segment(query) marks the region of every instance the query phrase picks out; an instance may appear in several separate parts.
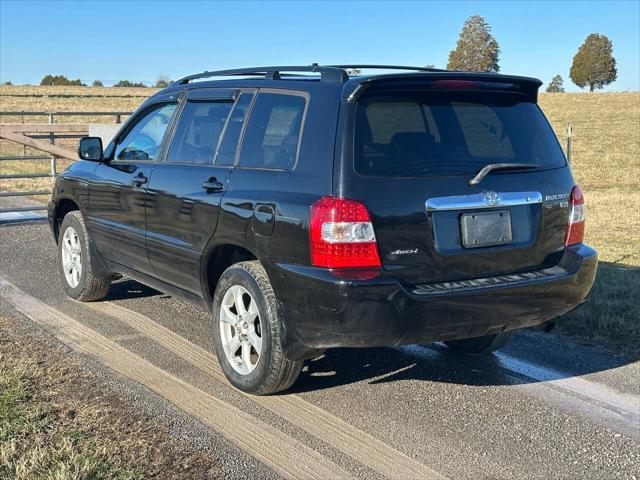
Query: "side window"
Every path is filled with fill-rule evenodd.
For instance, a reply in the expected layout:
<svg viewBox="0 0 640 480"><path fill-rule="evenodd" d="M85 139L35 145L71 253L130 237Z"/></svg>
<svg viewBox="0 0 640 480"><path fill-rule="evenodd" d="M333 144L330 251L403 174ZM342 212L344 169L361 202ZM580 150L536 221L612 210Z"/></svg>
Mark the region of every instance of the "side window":
<svg viewBox="0 0 640 480"><path fill-rule="evenodd" d="M233 104L229 102L188 102L185 106L179 119L176 131L167 155L167 162L175 162L201 164L212 164L217 145Z"/></svg>
<svg viewBox="0 0 640 480"><path fill-rule="evenodd" d="M300 134L306 102L304 97L296 95L269 93L259 93L255 102L243 141L239 165L246 167L281 169L291 169L295 164Z"/></svg>
<svg viewBox="0 0 640 480"><path fill-rule="evenodd" d="M133 126L124 137L119 139L116 145L114 159L126 161L154 161L161 147L164 135L177 106L175 103L171 103L158 106L147 113L139 120Z"/></svg>
<svg viewBox="0 0 640 480"><path fill-rule="evenodd" d="M252 100L253 94L249 93L243 93L237 100L229 117L215 156L215 165L230 166L234 165L240 136L244 123L246 115Z"/></svg>

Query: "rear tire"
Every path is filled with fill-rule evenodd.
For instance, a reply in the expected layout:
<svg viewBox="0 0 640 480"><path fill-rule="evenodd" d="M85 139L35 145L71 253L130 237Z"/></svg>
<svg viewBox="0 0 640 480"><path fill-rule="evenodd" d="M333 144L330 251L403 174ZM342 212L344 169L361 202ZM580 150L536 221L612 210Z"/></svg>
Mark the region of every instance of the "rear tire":
<svg viewBox="0 0 640 480"><path fill-rule="evenodd" d="M212 304L213 328L216 353L221 367L229 382L241 391L258 395L267 395L288 389L297 380L304 362L288 360L283 353L280 340L282 333L282 315L269 280L263 267L257 260L234 264L223 273L216 288Z"/></svg>
<svg viewBox="0 0 640 480"><path fill-rule="evenodd" d="M59 229L58 249L59 255L59 267L66 293L70 298L84 302L94 301L103 299L108 293L110 285L110 280L96 277L94 267L100 260L97 253L91 246L87 229L81 213L77 211L71 211L65 216Z"/></svg>
<svg viewBox="0 0 640 480"><path fill-rule="evenodd" d="M445 345L455 352L471 355L481 355L488 354L502 347L508 343L516 331L509 331L501 333L472 338L458 340L444 341Z"/></svg>

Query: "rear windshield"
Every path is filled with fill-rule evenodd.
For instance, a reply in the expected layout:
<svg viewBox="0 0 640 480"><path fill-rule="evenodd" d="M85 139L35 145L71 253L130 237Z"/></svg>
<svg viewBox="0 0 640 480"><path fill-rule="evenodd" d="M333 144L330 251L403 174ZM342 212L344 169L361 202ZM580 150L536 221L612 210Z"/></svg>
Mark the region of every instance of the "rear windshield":
<svg viewBox="0 0 640 480"><path fill-rule="evenodd" d="M451 92L421 93L379 95L361 99L357 105L355 133L355 169L359 174L382 176L428 176L473 174L486 165L493 163L518 163L533 164L545 169L565 166L565 158L556 137L538 106L521 95L501 93Z"/></svg>

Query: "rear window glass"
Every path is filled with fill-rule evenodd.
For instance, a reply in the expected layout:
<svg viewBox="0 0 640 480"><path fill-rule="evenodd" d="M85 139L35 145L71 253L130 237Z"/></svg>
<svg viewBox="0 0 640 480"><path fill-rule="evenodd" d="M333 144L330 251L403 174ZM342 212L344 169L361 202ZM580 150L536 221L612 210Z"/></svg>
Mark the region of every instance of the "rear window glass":
<svg viewBox="0 0 640 480"><path fill-rule="evenodd" d="M306 101L303 96L284 94L260 93L255 102L243 141L239 165L246 167L281 169L292 169L295 163L299 139Z"/></svg>
<svg viewBox="0 0 640 480"><path fill-rule="evenodd" d="M380 95L361 99L357 104L355 135L355 169L360 174L382 176L427 176L473 174L489 163L517 163L534 164L542 168L562 167L565 163L564 156L555 135L537 105L525 100L523 96L501 93L452 92L431 92L402 95Z"/></svg>

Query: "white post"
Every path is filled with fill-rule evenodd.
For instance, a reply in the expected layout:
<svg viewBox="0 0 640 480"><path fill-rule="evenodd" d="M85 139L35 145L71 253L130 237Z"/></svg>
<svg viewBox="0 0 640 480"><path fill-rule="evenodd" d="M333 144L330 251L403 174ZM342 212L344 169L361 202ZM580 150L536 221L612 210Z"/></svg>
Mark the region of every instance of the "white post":
<svg viewBox="0 0 640 480"><path fill-rule="evenodd" d="M571 163L571 159L572 139L572 124L568 122L567 127L567 159L568 163Z"/></svg>
<svg viewBox="0 0 640 480"><path fill-rule="evenodd" d="M50 159L50 164L52 184L55 183L56 175L56 156L51 154ZM52 130L49 135L50 144L55 145L55 134ZM49 112L48 115L48 123L53 124L54 122L53 113Z"/></svg>

